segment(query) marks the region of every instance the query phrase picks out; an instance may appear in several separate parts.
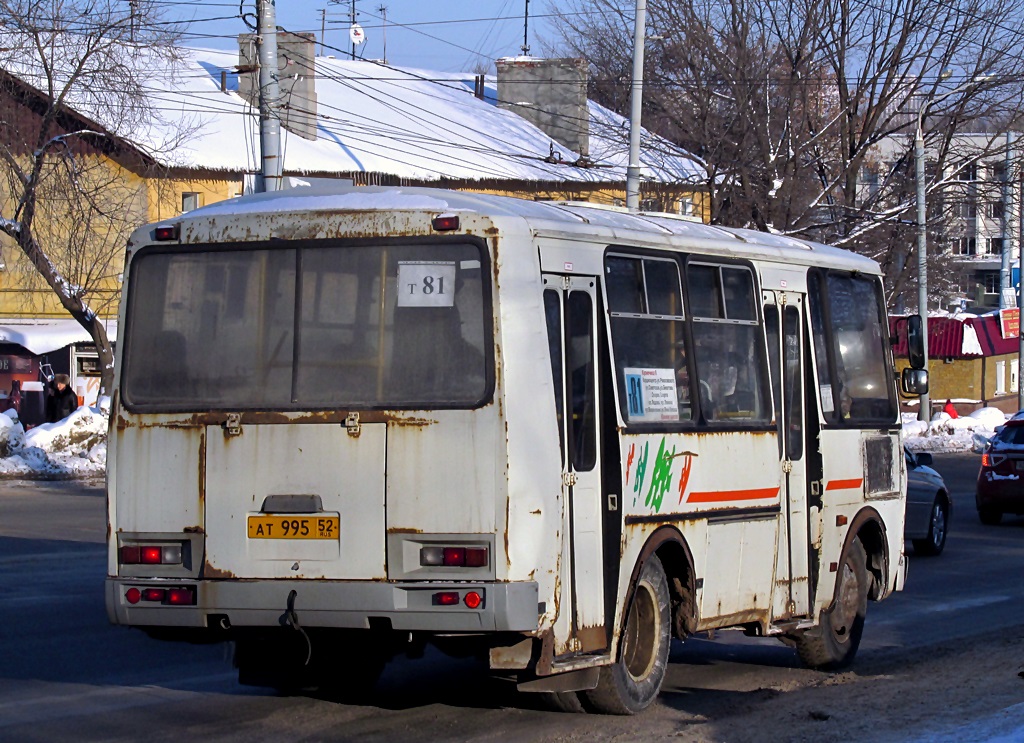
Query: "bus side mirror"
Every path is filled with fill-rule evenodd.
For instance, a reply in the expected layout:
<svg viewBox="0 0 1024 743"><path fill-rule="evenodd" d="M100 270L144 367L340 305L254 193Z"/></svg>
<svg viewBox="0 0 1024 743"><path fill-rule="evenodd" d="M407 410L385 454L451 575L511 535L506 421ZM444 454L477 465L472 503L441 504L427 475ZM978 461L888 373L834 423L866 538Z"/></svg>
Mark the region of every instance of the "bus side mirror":
<svg viewBox="0 0 1024 743"><path fill-rule="evenodd" d="M915 370L922 370L925 366L923 322L920 315L911 315L906 318L907 332L907 344L909 363L911 368ZM924 391L918 394L922 394L927 391L927 378L924 382L925 387Z"/></svg>
<svg viewBox="0 0 1024 743"><path fill-rule="evenodd" d="M928 374L927 370L919 369L904 368L901 374L901 389L904 395L909 396L918 396L926 394L929 388Z"/></svg>

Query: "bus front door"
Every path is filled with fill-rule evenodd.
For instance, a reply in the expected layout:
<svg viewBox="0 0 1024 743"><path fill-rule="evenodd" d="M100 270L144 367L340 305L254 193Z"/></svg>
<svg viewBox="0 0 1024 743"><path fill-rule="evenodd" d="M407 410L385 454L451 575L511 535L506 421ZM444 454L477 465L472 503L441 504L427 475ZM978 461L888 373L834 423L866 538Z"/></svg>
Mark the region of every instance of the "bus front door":
<svg viewBox="0 0 1024 743"><path fill-rule="evenodd" d="M764 309L778 434L781 474L782 521L777 546L777 573L773 604L773 616L778 619L809 616L811 607L810 564L810 526L807 496L807 428L805 418L805 367L803 310L804 296L793 292L766 292Z"/></svg>
<svg viewBox="0 0 1024 743"><path fill-rule="evenodd" d="M597 277L544 275L544 300L562 457L563 544L562 548L560 609L556 624L556 654L601 650L608 646L605 628L600 450L597 321Z"/></svg>

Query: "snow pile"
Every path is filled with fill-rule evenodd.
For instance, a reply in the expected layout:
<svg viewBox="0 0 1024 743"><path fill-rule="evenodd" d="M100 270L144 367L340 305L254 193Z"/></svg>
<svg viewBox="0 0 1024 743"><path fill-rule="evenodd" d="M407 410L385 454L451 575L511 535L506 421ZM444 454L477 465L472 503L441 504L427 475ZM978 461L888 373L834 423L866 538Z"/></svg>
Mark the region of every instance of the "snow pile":
<svg viewBox="0 0 1024 743"><path fill-rule="evenodd" d="M937 412L929 423L917 420L915 413L903 413L903 431L905 442L912 451L978 451L994 433L995 428L1004 424L1007 417L1002 411L991 407L985 407L966 415L954 419L944 412Z"/></svg>
<svg viewBox="0 0 1024 743"><path fill-rule="evenodd" d="M105 473L106 454L107 417L99 409L82 406L62 421L40 425L26 432L15 411L10 410L0 414L0 475L64 478L71 477L101 476Z"/></svg>

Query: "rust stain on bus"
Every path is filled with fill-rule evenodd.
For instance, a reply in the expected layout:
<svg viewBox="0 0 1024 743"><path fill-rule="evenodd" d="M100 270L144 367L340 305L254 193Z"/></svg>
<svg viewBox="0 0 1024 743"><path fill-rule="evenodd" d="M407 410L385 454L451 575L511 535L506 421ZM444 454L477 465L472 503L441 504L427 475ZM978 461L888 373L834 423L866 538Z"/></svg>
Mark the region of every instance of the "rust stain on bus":
<svg viewBox="0 0 1024 743"><path fill-rule="evenodd" d="M730 614L718 615L710 617L706 617L700 624L700 629L719 628L724 628L747 624L758 624L763 626L769 623L769 609L751 609L751 610L743 611Z"/></svg>
<svg viewBox="0 0 1024 743"><path fill-rule="evenodd" d="M422 529L406 527L394 527L387 529L387 533L392 534L422 534L423 530Z"/></svg>
<svg viewBox="0 0 1024 743"><path fill-rule="evenodd" d="M208 560L204 560L201 577L205 579L236 579L238 576L233 573L233 572L216 568L211 565Z"/></svg>
<svg viewBox="0 0 1024 743"><path fill-rule="evenodd" d="M305 412L294 414L277 411L251 411L239 412L241 425L290 424L305 424L314 423L343 425L350 412L358 412L361 423L385 423L397 426L424 427L436 424L437 420L426 418L413 418L386 411L376 410L339 410ZM117 422L118 429L135 428L143 429L152 428L191 429L208 426L222 426L227 420L227 411L194 413L171 420L155 421L130 420L119 415Z"/></svg>
<svg viewBox="0 0 1024 743"><path fill-rule="evenodd" d="M203 512L203 505L205 501L205 493L206 471L207 464L206 459L206 441L205 430L201 430L199 438L198 465L198 488L200 512Z"/></svg>
<svg viewBox="0 0 1024 743"><path fill-rule="evenodd" d="M582 627L578 629L577 635L582 651L587 652L602 650L608 647L607 634L607 628L603 625L588 627Z"/></svg>

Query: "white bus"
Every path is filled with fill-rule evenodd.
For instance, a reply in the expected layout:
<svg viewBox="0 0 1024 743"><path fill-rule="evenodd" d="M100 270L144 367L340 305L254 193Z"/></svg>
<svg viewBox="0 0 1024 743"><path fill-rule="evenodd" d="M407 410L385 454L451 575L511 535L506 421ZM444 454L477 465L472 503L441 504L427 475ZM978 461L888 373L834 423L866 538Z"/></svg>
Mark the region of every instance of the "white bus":
<svg viewBox="0 0 1024 743"><path fill-rule="evenodd" d="M106 596L110 620L171 639L232 641L242 683L366 687L396 653L416 654L429 642L445 651L485 653L492 669L563 708L635 713L654 701L664 678L671 639L726 626L791 642L809 666L835 669L853 660L868 603L903 587L905 474L894 372L879 266L867 258L819 244L756 232L708 226L678 217L569 203L546 203L429 189L352 188L267 194L215 204L136 232L129 246L108 460L109 562ZM926 373L909 369L901 383L904 394L926 391Z"/></svg>

